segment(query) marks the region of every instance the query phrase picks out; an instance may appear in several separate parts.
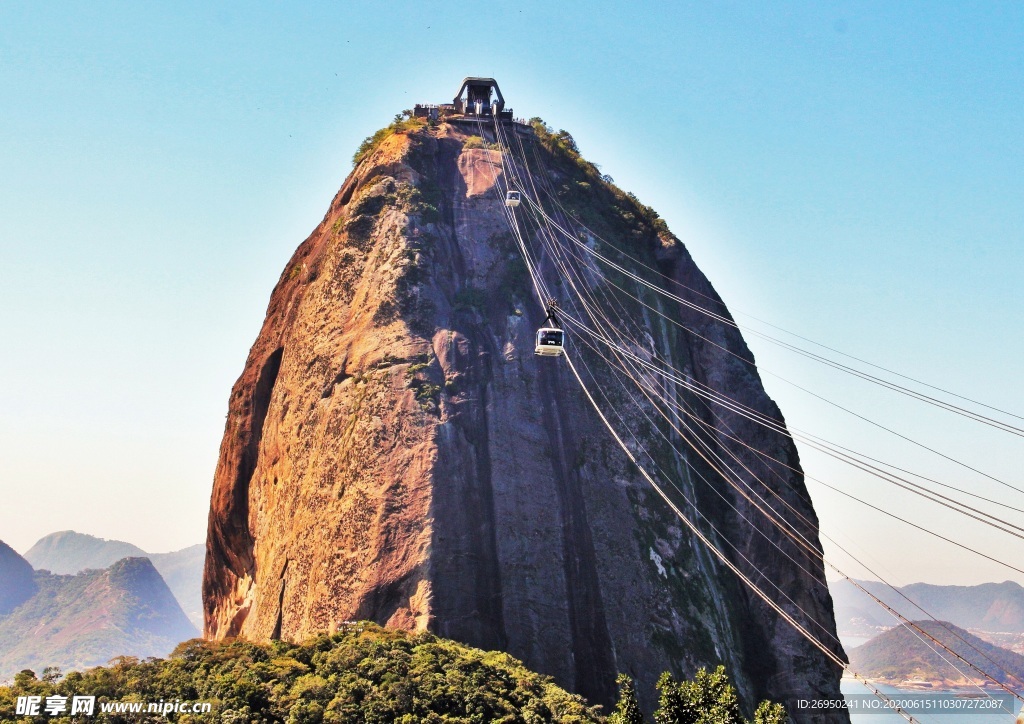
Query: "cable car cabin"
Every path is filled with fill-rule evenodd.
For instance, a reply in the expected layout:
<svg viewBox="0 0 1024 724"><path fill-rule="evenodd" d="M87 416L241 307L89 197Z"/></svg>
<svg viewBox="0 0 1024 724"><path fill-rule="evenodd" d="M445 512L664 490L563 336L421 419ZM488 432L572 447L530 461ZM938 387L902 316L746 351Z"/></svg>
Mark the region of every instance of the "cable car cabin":
<svg viewBox="0 0 1024 724"><path fill-rule="evenodd" d="M517 207L520 203L520 191L508 191L506 195L505 205L509 207Z"/></svg>
<svg viewBox="0 0 1024 724"><path fill-rule="evenodd" d="M536 339L535 354L542 356L558 356L562 354L564 350L564 330L552 327L543 327L538 330Z"/></svg>

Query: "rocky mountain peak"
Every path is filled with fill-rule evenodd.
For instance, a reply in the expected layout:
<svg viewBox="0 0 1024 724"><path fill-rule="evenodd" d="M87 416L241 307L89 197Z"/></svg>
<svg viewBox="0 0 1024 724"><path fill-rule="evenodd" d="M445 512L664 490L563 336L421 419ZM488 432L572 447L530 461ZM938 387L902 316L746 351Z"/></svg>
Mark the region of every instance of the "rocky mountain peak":
<svg viewBox="0 0 1024 724"><path fill-rule="evenodd" d="M199 634L190 623L149 558L125 558L104 569L90 569L76 575L56 575L44 570L33 573L33 594L5 615L0 612L0 679L6 679L25 667L40 672L44 666L56 666L66 671L104 664L116 655L165 656L181 641Z"/></svg>
<svg viewBox="0 0 1024 724"><path fill-rule="evenodd" d="M505 213L502 153L516 152L547 195L577 219L644 262L643 274L668 276L698 303L723 305L682 244L650 208L620 190L579 155L571 138L540 125L507 124L515 145L503 151L486 127L409 119L369 138L324 218L295 252L273 290L264 323L232 392L211 501L204 586L205 633L209 638L300 639L360 618L411 631L426 630L482 648L504 650L599 704L614 699L616 671L633 675L648 702L662 670L691 674L698 666L725 663L746 700L837 697L839 670L741 587L674 518L607 433L563 363L533 355L533 334L544 318ZM742 513L754 520L748 501L724 485L697 481L701 460L679 460L663 442L642 401L630 406L597 356L579 342L571 352L592 371L594 388L608 393L647 459L665 468L744 559L764 572L832 634L835 626L819 560L810 559L811 578L744 528ZM727 389L739 402L782 421L781 413L764 392L740 334L692 310L649 295L641 305L623 299L621 310L644 349L704 383ZM708 439L755 471L767 468L764 460L731 440L735 435L788 464L771 467L777 494L803 516L793 524L816 542L816 522L791 441L735 416L705 414L710 427L722 431ZM540 258L538 269L547 286L568 300L572 291L551 258ZM580 279L595 293L611 289L599 269L581 262ZM643 305L677 318L685 331L655 322ZM764 525L764 533L785 546L781 535ZM523 219L531 239L542 233Z"/></svg>
<svg viewBox="0 0 1024 724"><path fill-rule="evenodd" d="M117 540L109 540L68 530L49 534L40 539L26 552L25 557L37 569L50 571L55 574L74 574L87 569L104 569L122 558L143 556L147 555L143 550L129 543Z"/></svg>

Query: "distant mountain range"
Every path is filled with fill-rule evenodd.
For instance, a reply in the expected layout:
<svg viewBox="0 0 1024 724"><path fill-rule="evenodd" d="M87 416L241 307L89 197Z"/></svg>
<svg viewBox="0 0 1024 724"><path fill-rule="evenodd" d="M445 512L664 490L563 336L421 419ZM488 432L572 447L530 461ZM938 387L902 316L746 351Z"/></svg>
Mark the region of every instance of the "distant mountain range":
<svg viewBox="0 0 1024 724"><path fill-rule="evenodd" d="M171 553L151 554L130 543L117 540L109 540L73 531L62 531L47 535L38 541L24 554L24 558L37 570L47 570L55 574L76 574L89 569L105 569L117 561L127 557L142 557L149 558L168 586L193 625L201 630L203 625L201 590L202 572L205 554L205 545L199 544Z"/></svg>
<svg viewBox="0 0 1024 724"><path fill-rule="evenodd" d="M852 668L863 676L894 685L926 684L944 689L987 681L979 674L906 625L900 625L883 633L864 644L848 651ZM917 626L967 660L981 668L998 681L1018 689L1024 685L1024 656L993 645L950 623L929 620L916 622ZM944 660L942 656L956 663L960 671Z"/></svg>
<svg viewBox="0 0 1024 724"><path fill-rule="evenodd" d="M69 530L52 533L40 539L24 554L24 558L37 570L48 570L52 573L61 575L76 574L87 569L104 569L120 559L128 557L148 557L147 553L135 545L122 541L105 539Z"/></svg>
<svg viewBox="0 0 1024 724"><path fill-rule="evenodd" d="M0 595L0 680L6 680L25 667L40 672L44 666L57 666L63 669L78 669L104 663L116 656L166 656L179 642L198 636L199 632L187 618L169 588L150 560L142 557L124 558L103 569L91 569L75 575L56 575L46 570L33 571L29 563L6 545L0 543L0 578L3 582L3 591Z"/></svg>
<svg viewBox="0 0 1024 724"><path fill-rule="evenodd" d="M865 589L910 620L926 619L926 615L899 594L918 604L932 616L975 631L1009 634L1024 634L1024 587L1010 581L969 586L945 586L917 583L892 590L881 582L857 581ZM898 620L848 581L830 583L838 631L841 637L871 637L900 624Z"/></svg>

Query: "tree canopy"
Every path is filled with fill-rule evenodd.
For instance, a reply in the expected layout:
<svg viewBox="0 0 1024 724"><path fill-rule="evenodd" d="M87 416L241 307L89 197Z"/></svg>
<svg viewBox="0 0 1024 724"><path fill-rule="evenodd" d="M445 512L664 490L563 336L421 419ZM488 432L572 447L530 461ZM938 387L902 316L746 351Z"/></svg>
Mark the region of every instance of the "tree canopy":
<svg viewBox="0 0 1024 724"><path fill-rule="evenodd" d="M619 700L610 716L556 685L550 677L533 672L507 653L482 651L425 633L413 634L363 622L346 625L337 634L320 636L300 645L281 641L260 644L239 640L213 642L196 639L181 643L168 659L121 657L104 666L61 676L59 670L47 667L40 677L28 669L17 674L12 685L0 687L0 722L72 722L65 716L14 717L18 697L97 697L94 721L112 723L149 721L307 724L417 724L421 723L498 724L641 724L645 721L631 677L619 675ZM678 681L666 672L659 681L660 705L653 717L656 724L749 724L741 715L737 693L721 666L712 672L700 669L692 681ZM130 714L103 712L100 705L113 702L176 702L210 702L209 713ZM765 701L758 707L752 724L784 724L786 717L782 706Z"/></svg>

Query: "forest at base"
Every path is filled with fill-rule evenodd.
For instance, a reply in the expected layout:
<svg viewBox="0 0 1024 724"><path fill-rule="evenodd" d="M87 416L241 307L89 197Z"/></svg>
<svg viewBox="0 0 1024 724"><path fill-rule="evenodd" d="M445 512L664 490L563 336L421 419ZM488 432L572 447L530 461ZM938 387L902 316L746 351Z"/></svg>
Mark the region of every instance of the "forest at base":
<svg viewBox="0 0 1024 724"><path fill-rule="evenodd" d="M96 712L89 722L236 722L308 724L323 722L374 724L434 722L532 724L541 722L631 724L647 721L639 708L631 679L619 676L620 698L611 716L555 685L551 678L529 670L508 654L474 649L436 636L385 629L371 623L358 623L299 645L281 641L259 644L239 640L212 642L195 639L180 644L168 659L117 658L107 666L63 675L49 668L39 675L27 670L17 674L13 685L0 687L0 722L73 722L80 718L61 715L15 716L17 697L53 697L96 696ZM699 671L692 681L677 681L667 673L659 680L660 706L653 714L656 724L746 724L734 689L721 666L713 672ZM204 714L124 714L100 712L104 702L177 702L210 702L212 710ZM762 702L755 713L754 724L782 724L787 720L782 705Z"/></svg>

